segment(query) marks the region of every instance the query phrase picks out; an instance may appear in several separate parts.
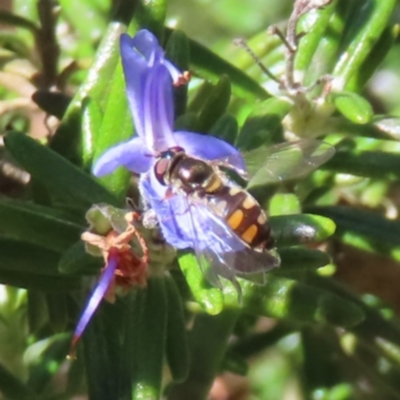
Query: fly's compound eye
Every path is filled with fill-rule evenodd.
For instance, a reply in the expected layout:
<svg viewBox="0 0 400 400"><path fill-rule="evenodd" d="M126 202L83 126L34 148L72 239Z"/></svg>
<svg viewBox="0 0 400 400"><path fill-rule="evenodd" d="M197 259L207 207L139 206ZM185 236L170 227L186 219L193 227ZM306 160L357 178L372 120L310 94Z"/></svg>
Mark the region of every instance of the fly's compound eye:
<svg viewBox="0 0 400 400"><path fill-rule="evenodd" d="M176 146L168 149L168 150L161 152L156 163L154 167L155 171L155 175L157 179L163 186L167 186L166 177L169 171L170 166L177 154L184 153L184 149L178 146Z"/></svg>
<svg viewBox="0 0 400 400"><path fill-rule="evenodd" d="M167 184L165 180L165 177L167 173L171 160L167 158L160 158L156 163L154 167L154 170L156 178L159 182L161 185L166 186Z"/></svg>

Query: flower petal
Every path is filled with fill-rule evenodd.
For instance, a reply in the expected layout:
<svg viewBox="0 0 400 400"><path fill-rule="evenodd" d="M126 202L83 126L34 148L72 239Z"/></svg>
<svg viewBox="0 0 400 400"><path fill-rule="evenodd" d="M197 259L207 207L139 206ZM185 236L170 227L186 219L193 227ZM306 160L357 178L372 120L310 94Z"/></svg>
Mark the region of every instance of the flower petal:
<svg viewBox="0 0 400 400"><path fill-rule="evenodd" d="M240 172L246 171L246 164L239 150L223 140L207 135L184 131L178 131L173 134L175 142L184 149L190 155L205 160L216 161L220 160L221 163L227 167L232 167Z"/></svg>
<svg viewBox="0 0 400 400"><path fill-rule="evenodd" d="M181 71L176 67L168 60L165 57L164 51L159 44L158 39L149 31L144 29L137 32L135 36L131 39L127 34L123 34L120 36L125 36L129 38L123 40L129 41L130 47L135 49L138 53L142 55L146 61L147 65L150 67L157 64L164 64L167 68L174 82L182 75Z"/></svg>
<svg viewBox="0 0 400 400"><path fill-rule="evenodd" d="M76 345L91 319L105 295L112 281L116 269L118 264L118 259L116 255L110 255L107 264L104 269L103 273L99 281L90 297L89 301L85 307L83 312L75 329L73 338L71 346L71 350L72 354Z"/></svg>
<svg viewBox="0 0 400 400"><path fill-rule="evenodd" d="M157 39L150 31L144 29L137 32L135 36L131 40L130 45L136 49L139 53L143 55L147 62L148 66L152 66L158 64L164 64L167 68L174 82L182 75L181 71L165 58L164 51L160 45Z"/></svg>
<svg viewBox="0 0 400 400"><path fill-rule="evenodd" d="M164 52L159 43L156 37L149 31L145 29L142 29L137 32L133 38L130 38L126 33L120 36L127 36L130 40L130 46L143 56L149 66L162 62L164 58Z"/></svg>
<svg viewBox="0 0 400 400"><path fill-rule="evenodd" d="M171 79L177 80L181 74L179 70L164 57L164 52L154 35L146 30L141 30L132 38L126 34L122 34L120 38L120 49L126 85L126 91L137 134L144 139L145 135L145 129L146 119L150 116L145 113L149 105L145 99L150 100L158 99L156 105L164 109L165 118L161 125L166 121L170 131L172 129L173 115L173 99L171 83ZM160 143L159 145L151 145L149 149L163 148L164 144ZM167 77L159 76L161 70L168 71ZM155 88L154 81L158 81L161 87ZM148 90L156 92L149 94Z"/></svg>
<svg viewBox="0 0 400 400"><path fill-rule="evenodd" d="M144 129L143 106L142 99L144 95L144 89L147 75L149 71L149 68L145 58L133 48L134 40L124 33L120 38L120 51L126 85L126 92L136 131L139 137L144 137Z"/></svg>
<svg viewBox="0 0 400 400"><path fill-rule="evenodd" d="M148 148L157 152L165 150L175 145L176 143L172 134L173 118L174 111L173 106L172 79L164 65L153 66L151 72L147 76L143 99L144 133L145 141Z"/></svg>
<svg viewBox="0 0 400 400"><path fill-rule="evenodd" d="M95 176L102 176L113 172L117 167L122 166L133 172L138 174L147 172L154 162L154 159L150 152L143 143L140 137L135 137L128 141L119 144L106 151L96 162L93 167L92 171Z"/></svg>

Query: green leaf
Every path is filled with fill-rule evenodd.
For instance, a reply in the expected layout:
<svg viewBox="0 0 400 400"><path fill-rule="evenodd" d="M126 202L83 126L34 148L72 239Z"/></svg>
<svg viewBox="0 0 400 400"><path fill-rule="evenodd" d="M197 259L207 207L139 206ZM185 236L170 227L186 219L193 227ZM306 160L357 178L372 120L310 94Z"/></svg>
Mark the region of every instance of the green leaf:
<svg viewBox="0 0 400 400"><path fill-rule="evenodd" d="M395 318L388 318L378 309L365 304L358 296L333 279L322 277L316 274L310 273L303 275L302 279L306 284L316 288L328 291L357 305L365 315L364 320L359 325L355 325L352 330L356 335L365 339L369 340L374 337L378 337L383 338L399 345L400 343L400 328L398 322Z"/></svg>
<svg viewBox="0 0 400 400"><path fill-rule="evenodd" d="M21 36L17 30L11 30L7 31L3 30L0 34L0 38L2 57L2 61L6 63L16 58L29 58L31 52L27 42L22 39Z"/></svg>
<svg viewBox="0 0 400 400"><path fill-rule="evenodd" d="M57 276L52 276L44 275L34 272L34 273L23 271L13 271L0 269L0 283L17 287L28 289L45 291L46 292L66 292L80 290L80 280L73 278L61 278ZM33 270L36 265L30 265L30 270ZM0 259L0 265L3 266L3 259Z"/></svg>
<svg viewBox="0 0 400 400"><path fill-rule="evenodd" d="M329 255L326 253L318 250L297 248L285 248L279 250L279 254L281 258L281 269L277 270L277 275L281 271L284 273L289 273L292 271L297 272L303 270L311 270L319 268L325 266L331 262Z"/></svg>
<svg viewBox="0 0 400 400"><path fill-rule="evenodd" d="M226 353L221 365L221 371L228 371L241 376L246 376L248 372L249 368L249 366L245 360L241 357L237 355L232 353L228 350Z"/></svg>
<svg viewBox="0 0 400 400"><path fill-rule="evenodd" d="M47 306L49 317L49 322L51 327L55 333L60 333L66 330L69 318L67 305L68 298L66 293L46 293L46 298Z"/></svg>
<svg viewBox="0 0 400 400"><path fill-rule="evenodd" d="M399 381L400 375L398 366L385 357L379 349L367 342L367 343L355 336L349 334L344 337L343 346L344 350L352 356L361 361L359 364L362 369L363 373L369 376L372 382L379 387L380 397L384 398L397 397L399 388ZM384 370L379 366L383 362L387 365Z"/></svg>
<svg viewBox="0 0 400 400"><path fill-rule="evenodd" d="M28 348L23 359L28 363L30 372L28 384L38 392L42 391L44 387L57 372L62 363L64 362L67 354L70 342L70 333L61 333L35 343Z"/></svg>
<svg viewBox="0 0 400 400"><path fill-rule="evenodd" d="M274 345L286 336L294 332L297 328L295 324L279 321L273 328L265 332L251 334L241 337L230 346L228 351L238 355L246 359L257 354L265 349Z"/></svg>
<svg viewBox="0 0 400 400"><path fill-rule="evenodd" d="M400 140L400 118L398 117L378 116L374 119L373 124L373 126L379 129L379 131L384 133L396 140Z"/></svg>
<svg viewBox="0 0 400 400"><path fill-rule="evenodd" d="M87 253L85 248L85 244L80 240L74 244L66 251L62 255L59 261L58 266L58 270L61 274L72 275L91 275L98 274L100 270L104 265L104 261L99 257L94 257Z"/></svg>
<svg viewBox="0 0 400 400"><path fill-rule="evenodd" d="M395 25L396 26L388 26L382 33L380 37L373 47L360 68L356 73L349 85L353 91L361 91L386 57L396 40L399 34L399 27Z"/></svg>
<svg viewBox="0 0 400 400"><path fill-rule="evenodd" d="M105 189L98 184L88 175L64 159L56 153L35 141L31 138L21 133L15 132L10 132L5 137L5 145L7 149L15 159L28 172L40 182L44 184L52 193L62 197L66 195L81 201L87 206L96 203L106 202L114 205L118 204L114 197Z"/></svg>
<svg viewBox="0 0 400 400"><path fill-rule="evenodd" d="M19 202L15 200L0 199L0 229L5 237L33 244L46 249L61 252L70 247L72 243L78 239L82 230L82 226L54 215L51 210L44 207L32 206L28 203Z"/></svg>
<svg viewBox="0 0 400 400"><path fill-rule="evenodd" d="M65 113L62 120L55 133L49 140L49 147L54 151L72 163L78 166L83 166L82 157L82 150L83 146L82 143L86 138L82 137L81 127L82 123L82 114L81 103L79 104L79 108L76 107L73 99L70 104Z"/></svg>
<svg viewBox="0 0 400 400"><path fill-rule="evenodd" d="M178 257L179 266L183 273L195 299L208 314L213 315L217 315L222 311L224 303L222 292L218 289L210 285L206 280L197 263L195 256L190 253L185 253Z"/></svg>
<svg viewBox="0 0 400 400"><path fill-rule="evenodd" d="M167 321L167 301L165 283L164 277L150 277L148 281L141 309L136 310L132 317L136 322L134 330L136 348L134 352L133 367L133 383L132 400L151 399L159 399L161 395L161 386L164 352L165 352Z"/></svg>
<svg viewBox="0 0 400 400"><path fill-rule="evenodd" d="M105 31L106 27L106 22L103 16L93 8L91 4L86 1L82 1L77 3L66 0L60 0L59 3L61 7L62 13L71 25L74 30L78 32L82 41L92 42L99 39L100 33ZM90 16L90 25L88 22L88 16Z"/></svg>
<svg viewBox="0 0 400 400"><path fill-rule="evenodd" d="M202 78L207 79L215 83L220 79L221 75L228 75L232 85L232 92L238 96L245 98L251 101L257 98L260 99L266 99L270 96L262 87L262 86L239 69L235 67L208 49L193 40L189 39L189 44L191 59L191 70L193 70L194 74ZM172 31L167 29L167 35L170 35Z"/></svg>
<svg viewBox="0 0 400 400"><path fill-rule="evenodd" d="M173 63L180 71L184 72L189 71L189 43L185 34L178 30L176 30L171 33L166 46L166 58ZM175 119L186 112L188 85L184 84L174 88Z"/></svg>
<svg viewBox="0 0 400 400"><path fill-rule="evenodd" d="M243 299L241 307L247 312L256 315L263 315L275 318L283 319L291 319L301 322L328 322L332 324L347 327L357 326L364 318L364 313L355 303L323 290L317 289L294 280L276 276L275 274L270 273L266 275L266 282L264 286L240 279L240 283L243 294ZM237 302L233 285L225 285L223 289L227 304L233 305Z"/></svg>
<svg viewBox="0 0 400 400"><path fill-rule="evenodd" d="M84 98L82 104L82 155L83 167L88 170L90 170L94 154L94 148L96 141L97 136L99 135L103 117L103 115L99 105L93 100L89 98Z"/></svg>
<svg viewBox="0 0 400 400"><path fill-rule="evenodd" d="M86 147L91 139L83 136L81 129L81 109L83 99L90 98L97 103L103 112L110 90L111 82L110 78L114 75L115 70L119 57L119 37L126 29L126 20L130 20L133 10L133 6L132 2L128 0L119 2L115 14L115 20L121 19L123 21L110 23L104 35L101 43L96 53L96 56L83 84L78 89L65 114L61 124L51 142L51 148L79 165L82 164L82 149L83 143Z"/></svg>
<svg viewBox="0 0 400 400"><path fill-rule="evenodd" d="M311 242L317 242L325 240L335 232L335 224L331 219L311 214L296 214L298 215L279 216L271 217L269 221L277 246L280 247L295 245Z"/></svg>
<svg viewBox="0 0 400 400"><path fill-rule="evenodd" d="M189 339L189 345L191 360L190 370L188 379L180 384L174 385L169 392L169 398L174 399L185 399L198 400L205 399L208 394L215 377L220 370L226 350L228 341L231 336L238 317L238 312L231 310L224 310L221 314L214 316L203 314L197 315L194 322Z"/></svg>
<svg viewBox="0 0 400 400"><path fill-rule="evenodd" d="M61 278L57 270L57 265L59 257L58 253L35 246L31 244L16 241L0 237L0 282L14 286L49 291L67 291L79 288L80 282L78 278L62 277Z"/></svg>
<svg viewBox="0 0 400 400"><path fill-rule="evenodd" d="M377 337L376 340L376 346L382 351L383 355L387 357L389 359L397 364L400 364L400 346L395 344L392 342L383 338Z"/></svg>
<svg viewBox="0 0 400 400"><path fill-rule="evenodd" d="M59 275L57 268L58 260L60 256L58 252L48 250L32 244L6 238L0 236L0 271L11 271L20 274L22 279L24 279L24 273L38 274L54 276Z"/></svg>
<svg viewBox="0 0 400 400"><path fill-rule="evenodd" d="M7 368L0 363L0 389L3 395L10 399L18 399L22 400L34 398L34 391L26 385L15 376L9 372Z"/></svg>
<svg viewBox="0 0 400 400"><path fill-rule="evenodd" d="M264 145L265 146L282 141L283 129L282 124L282 120L292 107L292 105L287 101L275 98L271 98L255 106L253 112L246 120L240 131L235 145L242 151L249 151Z"/></svg>
<svg viewBox="0 0 400 400"><path fill-rule="evenodd" d="M166 345L166 355L168 363L174 382L179 383L185 381L188 375L190 362L189 361L189 354L187 334L185 324L183 304L177 287L174 281L170 276L166 276L165 281L167 300L168 311Z"/></svg>
<svg viewBox="0 0 400 400"><path fill-rule="evenodd" d="M340 365L338 359L343 362L348 361L340 347L339 338L331 328L326 326L304 326L301 331L301 338L304 361L303 370L306 378L307 388L309 392L320 390L319 388L332 387L339 375Z"/></svg>
<svg viewBox="0 0 400 400"><path fill-rule="evenodd" d="M138 2L136 11L135 9L134 19L131 24L130 28L138 29L143 28L150 30L158 39L160 43L164 43L164 30L166 14L167 4L166 0L149 0L145 2Z"/></svg>
<svg viewBox="0 0 400 400"><path fill-rule="evenodd" d="M230 114L223 114L214 124L210 129L208 133L213 136L217 137L231 144L235 143L238 133L238 124L234 116Z"/></svg>
<svg viewBox="0 0 400 400"><path fill-rule="evenodd" d="M177 131L182 130L186 130L196 132L200 131L199 130L199 123L198 116L196 113L192 112L188 112L178 117L174 122L174 130Z"/></svg>
<svg viewBox="0 0 400 400"><path fill-rule="evenodd" d="M371 121L373 117L373 111L371 106L369 102L358 94L350 92L333 92L329 95L331 96L336 107L340 113L351 121L357 124L365 124Z"/></svg>
<svg viewBox="0 0 400 400"><path fill-rule="evenodd" d="M48 322L49 317L48 312L46 301L46 296L45 292L36 290L29 289L27 292L27 312L29 331L32 334L37 334Z"/></svg>
<svg viewBox="0 0 400 400"><path fill-rule="evenodd" d="M343 149L344 150L339 149L335 155L323 166L324 169L332 171L354 175L381 179L386 178L394 178L400 176L400 154L383 151L354 151Z"/></svg>
<svg viewBox="0 0 400 400"><path fill-rule="evenodd" d="M359 6L350 16L346 25L348 28L344 35L343 44L344 44L341 56L337 59L339 60L334 69L333 74L338 81L342 82L344 89L352 77L361 67L364 61L378 40L389 21L396 5L396 0L377 0L368 2L358 2Z"/></svg>
<svg viewBox="0 0 400 400"><path fill-rule="evenodd" d="M190 102L189 106L188 113L197 115L200 112L208 98L210 93L213 89L214 85L208 81L204 81L199 87L194 94L193 97Z"/></svg>
<svg viewBox="0 0 400 400"><path fill-rule="evenodd" d="M345 242L354 246L363 248L364 250L375 251L391 256L398 260L400 259L400 222L393 220L388 220L378 213L366 210L358 209L352 207L336 206L326 207L315 207L309 208L312 212L323 215L332 219L336 223L337 227L336 235L341 238Z"/></svg>
<svg viewBox="0 0 400 400"><path fill-rule="evenodd" d="M199 115L199 132L207 132L223 114L226 110L228 106L230 99L231 91L231 87L229 78L225 75L223 75L215 86L210 93Z"/></svg>
<svg viewBox="0 0 400 400"><path fill-rule="evenodd" d="M330 120L333 128L332 131L341 133L347 135L347 138L351 137L352 141L364 141L373 138L376 140L398 140L400 136L400 118L383 115L376 115L370 123L363 125L353 123L343 117L333 118ZM330 135L328 138L336 135Z"/></svg>
<svg viewBox="0 0 400 400"><path fill-rule="evenodd" d="M127 98L125 95L125 80L122 68L122 64L119 62L112 78L111 90L105 108L104 117L103 117L100 131L96 133L94 147L94 161L96 162L101 155L112 146L127 140L132 136L134 131L132 121L132 117L128 108ZM112 173L99 179L104 186L118 198L122 201L125 199L126 192L128 187L131 174L124 168L119 168ZM118 128L116 131L115 124L118 120Z"/></svg>
<svg viewBox="0 0 400 400"><path fill-rule="evenodd" d="M277 215L277 216L281 215L285 215L296 214L301 213L301 206L298 198L295 194L287 193L276 193L271 199L269 205L269 210L268 215L271 216Z"/></svg>
<svg viewBox="0 0 400 400"><path fill-rule="evenodd" d="M338 35L340 35L343 28L343 18L335 12L336 3L332 3L322 8L306 14L300 20L298 26L298 32L305 32L304 36L301 37L295 59L295 69L301 71L306 71L306 84L312 84L324 74L330 72L334 62L336 61L339 44Z"/></svg>
<svg viewBox="0 0 400 400"><path fill-rule="evenodd" d="M113 398L118 392L118 385L115 381L119 370L119 366L115 364L114 357L122 350L115 345L116 336L120 334L119 329L120 327L107 320L107 316L112 312L117 318L120 313L116 313L117 303L112 306L103 303L92 318L85 331L82 338L83 349L81 354L84 360L86 378L88 395L92 399ZM110 354L110 342L114 344L113 353ZM78 343L78 359L80 354L80 348ZM122 381L122 375L118 377Z"/></svg>

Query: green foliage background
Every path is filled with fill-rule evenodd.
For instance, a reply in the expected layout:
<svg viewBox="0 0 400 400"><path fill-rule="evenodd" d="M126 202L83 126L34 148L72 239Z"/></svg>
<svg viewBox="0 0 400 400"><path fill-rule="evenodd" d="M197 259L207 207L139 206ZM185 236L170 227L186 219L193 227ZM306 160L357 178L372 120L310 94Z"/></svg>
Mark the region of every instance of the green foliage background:
<svg viewBox="0 0 400 400"><path fill-rule="evenodd" d="M280 78L285 72L285 49L281 41L266 30L272 23L284 30L293 7L293 1L229 0L112 1L108 0L13 0L12 5L0 2L0 127L3 144L0 148L0 283L0 341L0 391L3 399L158 399L223 399L308 399L323 400L400 399L399 263L400 259L399 185L400 167L400 88L399 4L394 0L334 0L322 9L309 12L299 20L298 32L303 32L295 62L304 85L310 85L325 74L333 75L332 88L320 102L312 101L321 94L321 86L304 96L279 91L243 49L232 45L232 39L243 36L262 62ZM104 203L123 209L126 195L138 196L128 171L119 170L100 180L89 175L92 164L107 148L132 136L133 127L124 92L125 88L118 52L119 34L126 31L132 34L143 26L153 31L164 45L169 59L194 75L189 87L175 92L176 126L224 138L244 151L294 138L320 137L336 146L336 155L318 171L298 181L272 187L262 184L249 188L268 212L283 264L279 270L267 274L263 287L240 279L244 300L239 304L234 287L227 281L221 290L207 285L191 253L179 253L177 259L167 265L157 263L145 289L135 288L112 304L103 302L84 335L75 360L67 360L72 333L87 298L100 273L102 261L86 254L79 235L89 227L84 214L94 204Z"/></svg>

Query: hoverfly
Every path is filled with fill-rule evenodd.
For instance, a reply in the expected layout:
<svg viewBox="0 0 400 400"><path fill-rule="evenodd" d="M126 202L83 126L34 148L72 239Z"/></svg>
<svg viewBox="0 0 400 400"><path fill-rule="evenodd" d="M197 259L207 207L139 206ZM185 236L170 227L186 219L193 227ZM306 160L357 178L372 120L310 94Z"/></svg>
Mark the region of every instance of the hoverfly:
<svg viewBox="0 0 400 400"><path fill-rule="evenodd" d="M335 151L331 145L317 140L302 140L296 142L280 144L252 151L247 154L249 172L232 167L237 164L231 157L209 161L192 157L185 153L184 149L178 146L167 149L159 154L154 165L154 175L160 184L167 187L167 198L163 201L168 203L168 199L180 197L183 207L179 210L175 209L177 202L171 206L171 215L180 213L186 216L185 224L191 229L194 240L194 249L197 260L210 282L220 287L218 275L234 281L236 274L256 274L280 266L280 258L274 247L274 243L266 215L260 205L250 193L231 180L221 168L233 170L254 186L259 184L274 183L285 180L294 179L307 174L331 158Z"/></svg>

